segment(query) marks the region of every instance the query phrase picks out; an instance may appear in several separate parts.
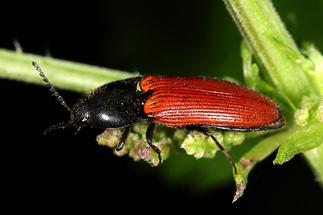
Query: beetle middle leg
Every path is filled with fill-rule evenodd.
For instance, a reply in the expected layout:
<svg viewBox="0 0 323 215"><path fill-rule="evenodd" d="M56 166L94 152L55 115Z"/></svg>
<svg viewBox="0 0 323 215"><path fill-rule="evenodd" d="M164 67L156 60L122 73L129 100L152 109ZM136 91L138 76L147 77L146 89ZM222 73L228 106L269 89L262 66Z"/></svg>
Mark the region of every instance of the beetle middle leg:
<svg viewBox="0 0 323 215"><path fill-rule="evenodd" d="M155 128L155 124L150 124L148 128L147 127L146 135L146 139L149 146L158 154L158 160L159 158L158 166L161 162L161 152L159 148L157 146L153 145L152 141L153 137L153 133Z"/></svg>

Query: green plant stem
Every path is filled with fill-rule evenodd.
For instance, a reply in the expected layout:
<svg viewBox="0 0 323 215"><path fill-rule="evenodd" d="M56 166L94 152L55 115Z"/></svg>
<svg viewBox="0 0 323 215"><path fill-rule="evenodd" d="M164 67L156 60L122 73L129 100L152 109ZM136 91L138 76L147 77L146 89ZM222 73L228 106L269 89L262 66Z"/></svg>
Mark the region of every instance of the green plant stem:
<svg viewBox="0 0 323 215"><path fill-rule="evenodd" d="M317 179L320 183L322 188L323 188L323 164L322 160L323 154L323 144L320 145L320 146L304 153L305 157L309 163L313 170L317 178Z"/></svg>
<svg viewBox="0 0 323 215"><path fill-rule="evenodd" d="M36 61L44 71L54 86L62 89L75 91L82 93L87 93L93 89L108 82L109 82L130 77L136 75L133 74L116 70L97 67L78 63L55 59L51 57L45 57L37 55L22 53L18 51L12 51L0 49L0 77L2 78L31 83L36 84L44 84L32 65L32 61Z"/></svg>
<svg viewBox="0 0 323 215"><path fill-rule="evenodd" d="M268 137L263 139L258 143L241 158L240 162L249 162L251 163L245 166L247 167L245 170L247 174L248 174L255 165L266 158L276 150L279 146L282 140L286 140L291 133L295 132L295 129L290 129L286 130L283 132L281 132L273 134Z"/></svg>
<svg viewBox="0 0 323 215"><path fill-rule="evenodd" d="M223 0L230 14L237 25L249 48L260 66L261 75L267 82L271 83L281 96L289 99L293 104L289 106L299 107L301 103L306 96L311 97L319 95L317 87L309 77L308 72L313 64L306 59L301 53L279 17L270 0ZM315 149L304 154L309 163L319 179L323 183L322 163L323 163L322 143L319 149ZM261 144L245 156L256 157L262 154L263 148ZM274 143L276 140L267 140L275 144L270 145L270 151L275 150L284 139L279 139L278 145ZM287 112L293 116L293 111L291 107ZM249 171L255 165L251 165ZM263 154L267 157L267 152Z"/></svg>
<svg viewBox="0 0 323 215"><path fill-rule="evenodd" d="M309 95L313 93L313 87L310 80L304 72L302 64L304 62L304 58L298 49L293 40L285 28L270 0L223 0L227 8L237 25L240 31L257 60L259 64L263 67L262 74L267 81L271 82L278 91L291 99L296 107L301 101L304 95Z"/></svg>

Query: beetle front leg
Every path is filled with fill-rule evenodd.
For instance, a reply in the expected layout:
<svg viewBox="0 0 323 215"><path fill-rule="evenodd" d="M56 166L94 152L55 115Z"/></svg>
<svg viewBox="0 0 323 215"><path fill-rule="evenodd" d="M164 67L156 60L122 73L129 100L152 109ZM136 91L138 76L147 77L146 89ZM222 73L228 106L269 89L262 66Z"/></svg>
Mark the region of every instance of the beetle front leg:
<svg viewBox="0 0 323 215"><path fill-rule="evenodd" d="M149 146L158 154L158 160L159 158L158 166L161 162L161 153L160 149L156 146L152 144L153 134L155 126L155 124L151 124L147 129L146 134L146 139Z"/></svg>
<svg viewBox="0 0 323 215"><path fill-rule="evenodd" d="M120 140L118 144L115 149L117 150L115 151L119 151L122 150L123 146L124 148L125 142L126 140L129 135L130 131L130 126L126 126L128 127L125 127L125 131L124 131Z"/></svg>

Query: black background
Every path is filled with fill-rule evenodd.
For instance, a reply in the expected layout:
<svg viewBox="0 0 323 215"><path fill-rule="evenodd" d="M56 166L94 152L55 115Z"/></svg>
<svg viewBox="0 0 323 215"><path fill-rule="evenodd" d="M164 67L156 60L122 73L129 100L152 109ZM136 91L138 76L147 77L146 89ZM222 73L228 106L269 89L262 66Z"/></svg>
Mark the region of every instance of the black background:
<svg viewBox="0 0 323 215"><path fill-rule="evenodd" d="M94 131L86 131L77 136L66 131L43 137L43 131L50 125L66 117L66 113L45 88L6 80L0 80L1 108L1 156L2 160L1 185L2 204L12 211L21 210L28 210L48 212L57 211L95 210L100 209L107 214L112 212L112 208L120 212L154 213L159 212L196 212L203 213L208 210L215 214L234 212L239 213L275 213L280 212L303 213L313 213L320 208L323 201L322 193L311 172L302 158L297 157L283 166L273 166L271 157L259 165L251 175L248 187L244 197L235 204L230 204L235 187L231 185L204 193L194 193L184 186L172 187L163 182L156 168L151 168L143 162L136 163L125 157L121 158L114 156L111 149L97 146ZM240 36L221 2L203 1L197 3L193 1L135 1L73 2L45 1L41 3L19 2L1 3L0 25L0 48L13 49L13 39L18 40L24 51L39 54L49 53L54 57L129 71L139 70L145 73L158 73L163 74L177 72L192 75L210 74L213 70L218 69L218 76L230 75L237 71L236 78L241 78L239 52ZM63 91L64 98L71 104L82 95ZM219 33L206 31L213 25L217 27ZM226 66L230 66L229 74L225 70ZM213 53L214 48L222 51ZM316 41L320 47L321 41ZM215 13L211 12L210 5Z"/></svg>

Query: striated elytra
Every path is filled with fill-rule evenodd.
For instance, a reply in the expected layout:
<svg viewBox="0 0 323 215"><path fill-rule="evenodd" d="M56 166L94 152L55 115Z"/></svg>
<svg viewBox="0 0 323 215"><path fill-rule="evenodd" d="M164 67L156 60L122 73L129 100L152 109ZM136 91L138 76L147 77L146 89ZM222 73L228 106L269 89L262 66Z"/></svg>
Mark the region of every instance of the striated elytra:
<svg viewBox="0 0 323 215"><path fill-rule="evenodd" d="M140 82L140 87L145 92L152 91L152 95L145 101L144 107L144 113L158 123L167 126L175 127L196 126L228 130L241 131L246 131L272 129L279 128L284 124L284 121L281 112L277 106L273 101L254 91L242 86L227 81L207 78L181 77L157 76L144 76Z"/></svg>

